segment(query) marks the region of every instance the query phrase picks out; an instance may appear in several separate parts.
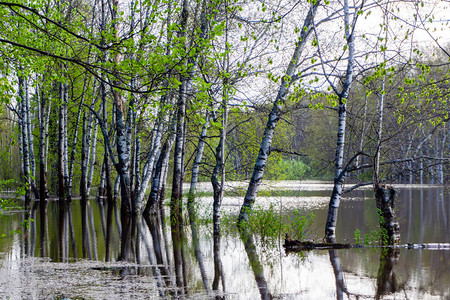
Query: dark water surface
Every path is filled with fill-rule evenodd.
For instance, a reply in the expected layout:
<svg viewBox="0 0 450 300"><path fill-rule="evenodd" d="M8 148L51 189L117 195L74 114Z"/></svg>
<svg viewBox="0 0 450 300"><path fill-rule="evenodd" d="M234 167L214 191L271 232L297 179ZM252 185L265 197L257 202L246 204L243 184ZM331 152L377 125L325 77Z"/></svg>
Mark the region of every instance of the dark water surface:
<svg viewBox="0 0 450 300"><path fill-rule="evenodd" d="M27 217L34 220L23 233L0 239L0 299L148 299L171 298L203 299L217 297L228 299L356 299L450 299L450 250L400 249L382 252L379 248L310 251L298 254L286 254L282 246L282 238L263 242L257 234L244 236L222 229L221 235L214 234L212 224L199 224L192 227L186 219L182 228L170 226L166 212L147 220L139 219L129 227L121 221L117 209L109 210L105 204L92 199L84 209L78 200L67 206L52 201L42 208L37 204L29 214L22 212L11 213L0 218L0 234L20 228L20 223ZM442 187L434 186L401 187L396 208L401 230L401 243L450 243L450 193ZM317 184L292 186L288 184L258 198L257 203L263 207L272 204L287 215L295 208L306 214L313 212L316 216L311 228L310 239L322 240L330 191L329 186ZM354 230L359 229L363 234L377 229L377 218L375 202L370 190L356 191L342 200L339 213L337 231L337 241L353 242ZM223 199L223 213L237 213L243 197L230 197ZM199 199L203 212L211 214L213 197L204 196Z"/></svg>

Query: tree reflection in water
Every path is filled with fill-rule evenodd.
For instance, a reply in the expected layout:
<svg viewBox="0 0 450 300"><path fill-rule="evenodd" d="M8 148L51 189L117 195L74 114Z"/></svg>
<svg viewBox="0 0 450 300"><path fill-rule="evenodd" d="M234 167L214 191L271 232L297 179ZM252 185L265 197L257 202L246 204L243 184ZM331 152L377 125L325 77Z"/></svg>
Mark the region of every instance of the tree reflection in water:
<svg viewBox="0 0 450 300"><path fill-rule="evenodd" d="M259 259L253 237L252 233L246 228L241 228L240 235L241 233L241 240L243 241L244 245L249 261L250 266L254 274L255 279L258 286L259 292L262 300L268 300L273 298L269 291L266 279L265 279L263 267Z"/></svg>
<svg viewBox="0 0 450 300"><path fill-rule="evenodd" d="M169 287L173 286L170 267L170 262L167 260L168 256L167 249L164 245L163 237L165 237L164 231L162 227L161 216L161 211L157 210L156 213L149 216L146 216L145 221L149 229L153 245L153 249L149 248L147 249L149 257L150 263L153 264L156 259L157 270L153 270L155 275L156 273L157 279L159 275L163 281L158 281L158 287L160 283L164 287ZM145 231L142 231L142 235L145 235ZM152 255L154 255L155 259L152 259ZM150 244L149 240L147 244Z"/></svg>
<svg viewBox="0 0 450 300"><path fill-rule="evenodd" d="M398 292L399 290L399 285L394 271L399 259L400 250L397 248L382 248L380 252L380 261L377 278L377 286L375 298L380 300L383 296ZM342 269L338 253L339 250L333 249L328 250L331 264L334 272L336 285L336 299L340 300L344 298L344 294L346 294L348 299L351 295L357 298L362 297L367 297L367 296L356 294L349 291L345 283L344 276L344 272Z"/></svg>
<svg viewBox="0 0 450 300"><path fill-rule="evenodd" d="M68 239L69 235L68 234L68 221L66 205L67 206L71 205L66 203L65 201L59 201L58 205L59 213L59 235L58 239L59 249L59 258L61 262L67 262L68 256L69 256L68 251L69 240Z"/></svg>
<svg viewBox="0 0 450 300"><path fill-rule="evenodd" d="M184 235L182 213L180 209L175 209L175 210L171 208L170 220L171 220L170 224L171 230L174 262L175 272L175 276L176 286L178 287L179 297L183 299L187 296L188 292L188 283L187 276L186 263L184 255L184 245L185 239Z"/></svg>
<svg viewBox="0 0 450 300"><path fill-rule="evenodd" d="M203 256L200 249L200 245L198 233L198 229L196 221L196 216L194 212L188 208L189 212L189 217L192 236L192 244L193 242L195 256L198 263L201 276L203 284L203 286L208 296L209 294L210 296L210 290L206 271L204 263Z"/></svg>
<svg viewBox="0 0 450 300"><path fill-rule="evenodd" d="M214 216L213 229L213 241L214 263L214 276L212 288L217 294L215 299L223 299L224 297L220 295L219 292L219 282L222 281L222 295L226 292L224 272L221 258L221 254L220 250L221 246L221 235L220 220L220 216Z"/></svg>
<svg viewBox="0 0 450 300"><path fill-rule="evenodd" d="M385 295L395 293L399 290L399 286L395 272L395 268L399 260L400 250L393 248L388 248L386 249L382 249L380 256L380 264L377 277L377 282L376 299L381 299Z"/></svg>
<svg viewBox="0 0 450 300"><path fill-rule="evenodd" d="M344 274L342 270L340 260L338 254L338 250L336 249L330 249L329 251L328 249L331 264L332 266L335 277L336 287L336 299L340 300L345 298L343 298L344 292L348 297L349 293L344 280Z"/></svg>
<svg viewBox="0 0 450 300"><path fill-rule="evenodd" d="M47 202L41 201L39 214L40 212L40 255L41 257L45 257L47 255L45 249L46 251L46 243L47 237L46 239L47 229L47 225L46 227L47 221Z"/></svg>
<svg viewBox="0 0 450 300"><path fill-rule="evenodd" d="M310 298L320 295L326 298L381 298L392 297L425 298L434 294L444 298L448 296L447 271L448 251L414 250L402 249L402 262L398 258L398 250L389 249L380 257L377 249L312 251L308 255L308 260L301 262L291 257L282 257L270 263L262 257L272 247L269 243L262 250L257 243L258 236L244 231L238 237L218 222L214 224L193 223L174 226L164 216L164 210L157 210L145 220L137 220L135 225L120 222L120 215L113 204L109 205L106 200L89 200L83 209L81 201L64 202L51 201L42 206L37 202L21 215L8 215L8 224L18 223L27 218L34 219L21 235L13 239L4 239L3 251L15 259L18 254L25 259L30 256L43 257L53 262L43 267L48 277L36 277L39 283L21 284L20 289L38 290L43 294L52 296L47 286L54 283L58 289L65 290L67 295L78 296L70 293L70 287L62 287L57 278L61 278L60 271L80 268L71 280L75 282L77 276L84 274L99 276L111 276L108 282L127 287L140 287L126 295L148 293L150 298L166 297L205 298L233 298L236 294L251 299L255 298L270 299L272 292L274 297L295 296ZM403 204L398 206L400 210L399 219L403 220L402 234L407 240L422 243L439 240L448 240L448 200L446 192L439 189L423 192L423 207L421 190L403 190ZM410 193L418 200L408 207ZM90 273L92 269L89 263L97 263L94 269L102 272ZM361 224L351 223L342 227L355 228ZM5 281L4 286L13 290L13 285ZM88 279L84 288L92 292ZM373 226L377 226L376 215L373 215ZM36 268L30 264L17 268ZM348 201L348 205L360 205L356 202ZM363 211L363 204L354 208ZM279 265L283 274L276 273ZM118 231L122 226L126 235ZM103 290L107 293L109 288L102 286ZM94 261L82 260L84 256ZM259 287L257 291L249 286ZM126 260L118 263L118 258ZM238 278L233 272L239 272ZM360 222L367 222L367 217Z"/></svg>
<svg viewBox="0 0 450 300"><path fill-rule="evenodd" d="M157 282L159 296L164 297L165 293L164 289L165 285L163 281L163 275L168 275L164 273L165 268L164 268L158 263L162 267L158 267L154 257L157 252L156 247L153 248L155 253L153 253L148 236L146 232L144 223L140 217L135 221L138 229L138 236L140 236L140 240L144 245L148 255L149 261L152 266L153 275ZM161 253L157 253L160 254L155 257L161 257Z"/></svg>

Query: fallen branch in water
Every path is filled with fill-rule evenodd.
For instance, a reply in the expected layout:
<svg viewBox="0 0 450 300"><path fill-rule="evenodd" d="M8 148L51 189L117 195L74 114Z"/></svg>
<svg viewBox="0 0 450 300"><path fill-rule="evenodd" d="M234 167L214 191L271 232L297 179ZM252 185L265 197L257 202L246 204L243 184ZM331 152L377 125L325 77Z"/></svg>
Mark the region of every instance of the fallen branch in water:
<svg viewBox="0 0 450 300"><path fill-rule="evenodd" d="M338 249L359 248L364 247L360 245L336 243L319 243L308 241L290 240L286 239L284 244L283 245L283 246L287 252L294 252L308 250L319 250Z"/></svg>
<svg viewBox="0 0 450 300"><path fill-rule="evenodd" d="M434 243L414 244L410 243L402 245L390 246L386 245L386 246L381 245L379 246L368 245L354 244L344 243L346 244L338 243L319 243L308 241L293 240L286 238L283 246L286 252L296 252L314 250L344 249L357 248L373 247L386 248L396 248L417 249L440 250L450 250L450 243Z"/></svg>

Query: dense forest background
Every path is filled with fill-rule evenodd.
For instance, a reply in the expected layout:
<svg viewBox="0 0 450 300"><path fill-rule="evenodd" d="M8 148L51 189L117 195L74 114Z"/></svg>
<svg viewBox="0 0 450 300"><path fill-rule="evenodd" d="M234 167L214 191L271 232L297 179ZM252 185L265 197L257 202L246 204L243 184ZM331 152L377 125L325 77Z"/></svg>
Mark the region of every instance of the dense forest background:
<svg viewBox="0 0 450 300"><path fill-rule="evenodd" d="M129 211L148 211L164 198L166 181L172 188L171 199L181 199L181 182L191 182L190 196L194 195L196 181L211 181L217 193L222 194L225 180L288 180L321 179L339 181L345 177L357 186L383 182L424 183L445 183L449 176L448 157L450 148L448 107L450 80L448 37L448 1L310 1L164 0L124 1L112 0L24 1L0 2L0 92L2 111L0 138L0 178L13 187L19 184L28 187L26 199L43 198L54 195L70 200L74 196L121 197L123 207Z"/></svg>

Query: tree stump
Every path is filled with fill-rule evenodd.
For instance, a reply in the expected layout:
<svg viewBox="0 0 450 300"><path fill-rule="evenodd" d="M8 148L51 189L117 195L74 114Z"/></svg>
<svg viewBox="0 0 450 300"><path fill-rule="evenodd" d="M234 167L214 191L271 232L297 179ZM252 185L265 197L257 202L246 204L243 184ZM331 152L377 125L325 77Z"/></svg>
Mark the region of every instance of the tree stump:
<svg viewBox="0 0 450 300"><path fill-rule="evenodd" d="M398 245L400 241L400 227L397 221L394 209L395 207L395 198L398 192L399 191L392 187L387 187L383 185L375 185L375 193L376 203L380 219L380 227L382 230L382 234L381 239L383 245Z"/></svg>

